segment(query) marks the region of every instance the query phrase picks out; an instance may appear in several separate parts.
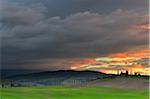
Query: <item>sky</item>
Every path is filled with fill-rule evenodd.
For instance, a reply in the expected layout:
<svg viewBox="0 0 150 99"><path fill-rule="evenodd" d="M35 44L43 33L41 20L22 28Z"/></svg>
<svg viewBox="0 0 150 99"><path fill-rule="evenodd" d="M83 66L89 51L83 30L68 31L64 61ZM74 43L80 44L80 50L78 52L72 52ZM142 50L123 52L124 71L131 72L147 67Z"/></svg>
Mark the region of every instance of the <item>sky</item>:
<svg viewBox="0 0 150 99"><path fill-rule="evenodd" d="M150 69L148 65L149 53L149 29L148 0L1 0L0 33L1 41L1 67L4 69L27 69L50 70L74 69L77 70L94 70L109 73L115 73L119 70L129 70L134 73L135 72L139 72L143 74L150 74Z"/></svg>

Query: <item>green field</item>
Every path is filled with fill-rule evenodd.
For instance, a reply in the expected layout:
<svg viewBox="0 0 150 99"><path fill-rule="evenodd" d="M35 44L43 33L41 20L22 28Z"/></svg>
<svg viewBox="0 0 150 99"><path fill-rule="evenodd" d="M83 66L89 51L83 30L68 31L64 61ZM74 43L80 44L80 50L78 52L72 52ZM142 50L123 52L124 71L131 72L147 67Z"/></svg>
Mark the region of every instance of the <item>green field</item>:
<svg viewBox="0 0 150 99"><path fill-rule="evenodd" d="M114 88L106 87L79 87L81 88L66 87L56 86L58 87L52 86L54 87L50 86L51 87L37 87L19 88L5 88L1 89L1 97L0 99L148 99L148 90L137 90L129 89L131 90L123 89Z"/></svg>

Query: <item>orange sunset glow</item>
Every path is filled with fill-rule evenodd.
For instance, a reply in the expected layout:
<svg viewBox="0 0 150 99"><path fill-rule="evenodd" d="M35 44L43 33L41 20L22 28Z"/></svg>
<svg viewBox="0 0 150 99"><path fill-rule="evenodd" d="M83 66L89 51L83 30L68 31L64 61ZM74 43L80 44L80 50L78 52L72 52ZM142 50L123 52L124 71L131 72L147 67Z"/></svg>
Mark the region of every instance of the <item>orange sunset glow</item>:
<svg viewBox="0 0 150 99"><path fill-rule="evenodd" d="M109 73L113 74L117 74L117 73L122 71L123 73L126 70L128 70L130 74L135 74L133 73L137 72L143 75L150 75L150 70L149 66L148 61L150 57L149 52L149 50L143 49L145 50L140 50L128 52L118 53L108 55L104 57L100 57L88 59L83 59L77 62L73 63L71 69L78 70L90 69L95 70L99 70L101 72L111 74Z"/></svg>
<svg viewBox="0 0 150 99"><path fill-rule="evenodd" d="M136 28L145 29L146 30L150 30L150 25L148 24L140 24L142 25L137 25Z"/></svg>

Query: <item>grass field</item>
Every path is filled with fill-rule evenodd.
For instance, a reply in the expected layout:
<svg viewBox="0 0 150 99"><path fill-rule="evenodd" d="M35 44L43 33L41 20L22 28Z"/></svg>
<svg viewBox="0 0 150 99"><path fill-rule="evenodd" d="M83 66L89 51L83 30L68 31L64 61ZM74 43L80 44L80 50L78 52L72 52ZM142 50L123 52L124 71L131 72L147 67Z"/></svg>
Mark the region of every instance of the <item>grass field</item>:
<svg viewBox="0 0 150 99"><path fill-rule="evenodd" d="M126 89L122 89L107 87L84 87L76 88L70 87L54 86L50 86L48 87L37 87L19 88L5 88L1 89L1 97L0 99L148 99L148 90L144 90Z"/></svg>

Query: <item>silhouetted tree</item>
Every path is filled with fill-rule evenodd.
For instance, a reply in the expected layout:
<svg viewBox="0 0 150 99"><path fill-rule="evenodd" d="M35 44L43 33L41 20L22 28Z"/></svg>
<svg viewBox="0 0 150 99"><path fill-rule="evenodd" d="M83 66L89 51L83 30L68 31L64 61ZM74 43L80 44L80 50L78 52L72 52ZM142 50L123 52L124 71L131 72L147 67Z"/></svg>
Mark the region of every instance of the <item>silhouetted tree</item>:
<svg viewBox="0 0 150 99"><path fill-rule="evenodd" d="M129 74L128 70L127 72L126 70L126 76L130 75Z"/></svg>
<svg viewBox="0 0 150 99"><path fill-rule="evenodd" d="M4 84L2 84L2 89L4 86Z"/></svg>
<svg viewBox="0 0 150 99"><path fill-rule="evenodd" d="M11 87L15 87L15 86L12 81L10 85Z"/></svg>

